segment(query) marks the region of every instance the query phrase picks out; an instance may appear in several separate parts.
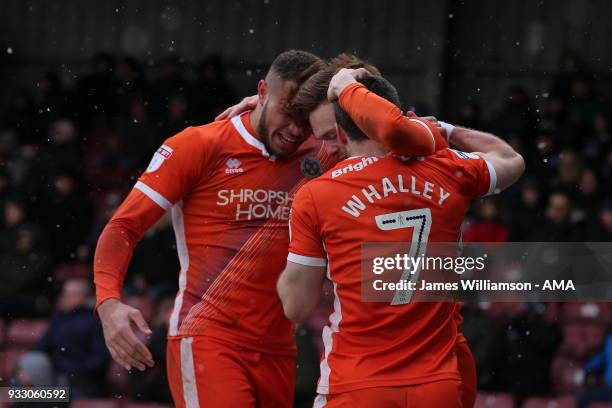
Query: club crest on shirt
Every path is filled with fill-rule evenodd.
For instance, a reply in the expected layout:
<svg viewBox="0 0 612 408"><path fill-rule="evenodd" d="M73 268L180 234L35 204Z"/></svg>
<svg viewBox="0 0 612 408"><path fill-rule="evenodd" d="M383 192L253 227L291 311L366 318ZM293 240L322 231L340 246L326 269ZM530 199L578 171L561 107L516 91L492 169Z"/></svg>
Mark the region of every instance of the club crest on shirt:
<svg viewBox="0 0 612 408"><path fill-rule="evenodd" d="M154 154L153 157L146 170L147 173L154 172L158 170L165 161L167 159L171 157L173 149L166 145L162 145Z"/></svg>
<svg viewBox="0 0 612 408"><path fill-rule="evenodd" d="M300 167L302 174L306 177L311 179L320 176L323 172L323 166L318 160L310 156L303 159L300 163Z"/></svg>

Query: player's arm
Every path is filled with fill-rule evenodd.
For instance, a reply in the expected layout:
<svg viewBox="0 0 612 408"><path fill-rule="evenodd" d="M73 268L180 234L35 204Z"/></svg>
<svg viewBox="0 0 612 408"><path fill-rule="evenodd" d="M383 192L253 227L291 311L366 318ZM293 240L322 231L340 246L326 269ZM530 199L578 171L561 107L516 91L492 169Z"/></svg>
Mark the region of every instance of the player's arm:
<svg viewBox="0 0 612 408"><path fill-rule="evenodd" d="M145 365L153 366L152 354L135 335L134 327L148 336L151 332L140 312L136 309L125 304L121 300L122 287L126 272L135 247L145 232L190 190L195 180L199 177L206 158L201 152L200 144L195 130L189 128L165 142L155 154L146 172L141 176L131 192L105 227L98 241L94 259L94 281L96 288L96 310L101 320L106 344L114 360L128 370L134 367L144 371Z"/></svg>
<svg viewBox="0 0 612 408"><path fill-rule="evenodd" d="M281 275L277 283L277 290L282 303L284 312L287 318L295 322L302 322L312 313L319 302L324 278L325 267L321 266L311 266L288 261L285 269Z"/></svg>
<svg viewBox="0 0 612 408"><path fill-rule="evenodd" d="M277 283L277 290L282 303L285 314L291 321L300 322L307 318L318 304L322 287L327 259L323 246L318 223L318 217L309 184L307 184L299 190L294 199L292 206L289 226L290 230L290 242L286 268L281 275Z"/></svg>
<svg viewBox="0 0 612 408"><path fill-rule="evenodd" d="M445 147L446 143L434 124L415 116L405 117L401 110L391 102L371 92L363 85L357 82L357 78L368 75L367 70L362 69L342 69L331 79L328 91L328 99L333 100L338 99L338 103L351 117L357 126L370 138L383 144L395 154L425 156L433 153L440 148Z"/></svg>
<svg viewBox="0 0 612 408"><path fill-rule="evenodd" d="M239 103L228 108L216 117L215 116L215 121L217 121L232 118L230 117L236 116L244 112L252 110L256 107L259 99L258 95L253 95L243 98Z"/></svg>
<svg viewBox="0 0 612 408"><path fill-rule="evenodd" d="M449 136L449 144L455 149L467 152L473 152L484 158L493 168L496 179L495 183L497 192L505 189L517 181L523 173L525 169L525 163L523 157L517 152L507 143L498 137L486 132L460 127L454 127Z"/></svg>
<svg viewBox="0 0 612 408"><path fill-rule="evenodd" d="M126 272L135 247L143 235L165 212L138 189L133 189L103 230L99 238L94 257L94 281L96 288L96 310L101 320L106 344L114 360L128 370L134 367L142 371L146 365L152 367L154 363L150 351L135 335L133 326L146 335L150 335L151 331L139 310L121 302L122 287Z"/></svg>

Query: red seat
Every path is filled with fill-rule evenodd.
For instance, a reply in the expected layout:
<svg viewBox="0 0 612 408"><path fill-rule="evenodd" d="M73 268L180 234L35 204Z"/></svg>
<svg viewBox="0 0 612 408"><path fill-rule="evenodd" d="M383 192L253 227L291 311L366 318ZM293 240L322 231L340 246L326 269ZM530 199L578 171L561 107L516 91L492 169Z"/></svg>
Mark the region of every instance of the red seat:
<svg viewBox="0 0 612 408"><path fill-rule="evenodd" d="M478 393L474 408L515 408L515 400L513 396L509 394L499 393Z"/></svg>
<svg viewBox="0 0 612 408"><path fill-rule="evenodd" d="M571 396L564 396L566 397L552 398L531 397L526 399L521 408L576 408L575 398Z"/></svg>
<svg viewBox="0 0 612 408"><path fill-rule="evenodd" d="M9 380L12 374L16 364L19 358L24 352L24 350L18 349L8 349L6 350L0 351L0 383L7 383Z"/></svg>
<svg viewBox="0 0 612 408"><path fill-rule="evenodd" d="M596 322L605 326L610 320L611 311L607 304L608 303L583 302L571 302L567 303L564 303L561 309L561 317L563 321L567 323L590 322Z"/></svg>
<svg viewBox="0 0 612 408"><path fill-rule="evenodd" d="M18 320L11 322L7 330L6 343L6 348L19 348L28 349L35 345L45 332L48 326L48 322L43 320Z"/></svg>
<svg viewBox="0 0 612 408"><path fill-rule="evenodd" d="M107 399L109 400L101 399L77 399L72 401L71 406L73 408L119 408L120 406L119 402L115 400Z"/></svg>
<svg viewBox="0 0 612 408"><path fill-rule="evenodd" d="M564 339L560 349L562 354L578 358L583 358L594 353L601 349L605 337L606 327L602 325L594 324L579 323L577 324L567 324L563 326Z"/></svg>
<svg viewBox="0 0 612 408"><path fill-rule="evenodd" d="M553 387L558 394L565 394L581 390L584 378L584 372L582 368L583 364L582 361L578 361L567 357L558 357L553 360L552 367L552 379Z"/></svg>

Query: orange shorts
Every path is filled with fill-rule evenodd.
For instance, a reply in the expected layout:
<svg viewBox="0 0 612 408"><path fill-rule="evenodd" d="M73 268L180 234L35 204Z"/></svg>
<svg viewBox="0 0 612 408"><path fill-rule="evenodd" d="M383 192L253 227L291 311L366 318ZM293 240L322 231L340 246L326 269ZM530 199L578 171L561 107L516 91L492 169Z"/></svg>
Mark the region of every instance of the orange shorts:
<svg viewBox="0 0 612 408"><path fill-rule="evenodd" d="M461 382L456 380L445 380L411 386L389 387L378 387L362 389L338 394L322 395L316 397L313 408L369 408L373 407L380 408L462 408L461 393Z"/></svg>
<svg viewBox="0 0 612 408"><path fill-rule="evenodd" d="M477 387L477 376L475 362L471 350L467 341L459 341L456 346L456 352L459 372L462 379L462 399L464 408L473 408L476 399Z"/></svg>
<svg viewBox="0 0 612 408"><path fill-rule="evenodd" d="M245 349L229 343L203 336L181 338L169 338L167 346L167 369L169 385L175 406L181 408L251 407L256 408L289 408L293 406L295 375L295 359L292 357L259 352Z"/></svg>

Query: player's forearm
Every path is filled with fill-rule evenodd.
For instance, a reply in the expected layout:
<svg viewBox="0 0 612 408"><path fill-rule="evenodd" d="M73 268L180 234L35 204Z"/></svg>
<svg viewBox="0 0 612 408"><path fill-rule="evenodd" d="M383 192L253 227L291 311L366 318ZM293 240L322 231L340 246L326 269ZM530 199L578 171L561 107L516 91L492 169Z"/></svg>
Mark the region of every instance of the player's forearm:
<svg viewBox="0 0 612 408"><path fill-rule="evenodd" d="M127 270L138 238L132 234L124 227L115 222L111 221L104 229L98 241L94 257L94 281L96 289L96 307L106 300L113 298L117 299L121 299L121 290L125 276Z"/></svg>
<svg viewBox="0 0 612 408"><path fill-rule="evenodd" d="M415 117L411 118L405 117L399 108L385 99L371 92L363 84L356 83L348 86L341 93L338 101L340 105L349 115L360 129L370 138L383 144L395 154L425 156L433 153L436 149L436 134L441 141L442 139L436 127L427 121Z"/></svg>
<svg viewBox="0 0 612 408"><path fill-rule="evenodd" d="M496 183L496 191L500 192L516 182L524 172L525 168L524 158L507 143L501 139L491 134L475 130L459 127L455 127L451 135L449 142L452 147L467 152L475 152L480 154L495 169Z"/></svg>
<svg viewBox="0 0 612 408"><path fill-rule="evenodd" d="M96 307L106 300L112 298L121 299L121 288L135 247L145 232L163 216L165 211L141 192L134 188L101 233L94 256L94 281L96 288Z"/></svg>
<svg viewBox="0 0 612 408"><path fill-rule="evenodd" d="M502 157L513 157L518 153L507 143L500 138L489 133L467 128L456 126L453 130L449 141L450 147L461 151L470 152L495 153Z"/></svg>
<svg viewBox="0 0 612 408"><path fill-rule="evenodd" d="M318 305L321 289L323 272L323 268L313 267L307 267L289 262L285 270L281 275L277 283L277 291L282 303L284 313L289 320L298 323L306 320Z"/></svg>

